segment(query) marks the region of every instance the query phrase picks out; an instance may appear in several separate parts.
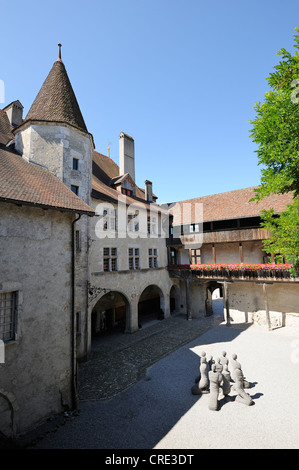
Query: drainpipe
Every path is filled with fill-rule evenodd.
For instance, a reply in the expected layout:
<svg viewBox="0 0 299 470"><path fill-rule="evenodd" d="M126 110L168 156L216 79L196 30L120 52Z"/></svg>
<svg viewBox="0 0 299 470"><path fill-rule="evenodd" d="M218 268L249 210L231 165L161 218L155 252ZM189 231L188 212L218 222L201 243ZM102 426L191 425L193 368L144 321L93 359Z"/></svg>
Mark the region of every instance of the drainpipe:
<svg viewBox="0 0 299 470"><path fill-rule="evenodd" d="M71 282L71 392L72 408L76 409L78 405L77 388L77 372L76 349L76 337L75 339L76 331L75 324L76 320L75 309L75 224L81 217L80 213L77 218L72 222L71 230L72 250L72 268L71 273L72 277Z"/></svg>

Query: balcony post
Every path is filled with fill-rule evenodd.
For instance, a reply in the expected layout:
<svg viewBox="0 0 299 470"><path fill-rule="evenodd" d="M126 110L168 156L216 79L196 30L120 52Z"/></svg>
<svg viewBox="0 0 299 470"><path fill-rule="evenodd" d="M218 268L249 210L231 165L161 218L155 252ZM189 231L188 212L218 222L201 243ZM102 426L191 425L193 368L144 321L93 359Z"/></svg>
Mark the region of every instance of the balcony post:
<svg viewBox="0 0 299 470"><path fill-rule="evenodd" d="M229 290L228 285L230 284L226 281L225 280L223 284L224 288L224 316L226 320L226 326L230 326L231 324L230 320L229 305L229 298L228 294Z"/></svg>

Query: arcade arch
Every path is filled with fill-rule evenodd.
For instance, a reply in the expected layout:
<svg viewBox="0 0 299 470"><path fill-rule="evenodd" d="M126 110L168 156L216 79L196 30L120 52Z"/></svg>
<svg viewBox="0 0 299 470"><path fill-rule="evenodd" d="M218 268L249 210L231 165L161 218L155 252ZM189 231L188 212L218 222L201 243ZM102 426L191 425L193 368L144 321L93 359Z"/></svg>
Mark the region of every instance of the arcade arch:
<svg viewBox="0 0 299 470"><path fill-rule="evenodd" d="M164 295L161 289L156 285L149 285L144 289L139 298L138 307L138 324L140 328L145 324L153 320L160 320L164 318L165 310L165 300Z"/></svg>
<svg viewBox="0 0 299 470"><path fill-rule="evenodd" d="M130 313L130 305L125 295L117 291L110 291L102 296L95 305L91 313L91 338L110 333L114 331L124 332L126 327L126 323Z"/></svg>
<svg viewBox="0 0 299 470"><path fill-rule="evenodd" d="M214 314L221 315L223 316L223 285L217 281L209 282L206 288L205 311L205 316L210 316Z"/></svg>

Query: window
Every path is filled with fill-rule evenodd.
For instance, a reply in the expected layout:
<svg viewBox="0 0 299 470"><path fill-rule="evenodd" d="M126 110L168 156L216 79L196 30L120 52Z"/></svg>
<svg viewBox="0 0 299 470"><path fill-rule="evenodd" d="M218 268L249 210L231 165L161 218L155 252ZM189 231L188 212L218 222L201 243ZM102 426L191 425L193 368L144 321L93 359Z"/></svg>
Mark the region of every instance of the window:
<svg viewBox="0 0 299 470"><path fill-rule="evenodd" d="M190 252L191 264L201 264L201 253L200 249L191 249Z"/></svg>
<svg viewBox="0 0 299 470"><path fill-rule="evenodd" d="M73 158L73 170L78 170L79 168L79 160L77 158Z"/></svg>
<svg viewBox="0 0 299 470"><path fill-rule="evenodd" d="M149 268L157 268L158 266L158 260L157 249L153 248L152 248L148 250L149 258Z"/></svg>
<svg viewBox="0 0 299 470"><path fill-rule="evenodd" d="M105 247L107 248L103 248L103 268L105 272L116 271L117 271L117 248L113 248Z"/></svg>
<svg viewBox="0 0 299 470"><path fill-rule="evenodd" d="M133 195L133 191L129 189L123 188L123 187L121 188L122 194L126 195L130 197Z"/></svg>
<svg viewBox="0 0 299 470"><path fill-rule="evenodd" d="M0 339L4 341L4 342L13 340L15 339L16 331L17 307L17 292L6 292L4 293L0 293Z"/></svg>
<svg viewBox="0 0 299 470"><path fill-rule="evenodd" d="M139 232L139 211L137 210L133 213L128 214L128 231L131 232Z"/></svg>
<svg viewBox="0 0 299 470"><path fill-rule="evenodd" d="M190 233L199 232L199 224L191 224L189 228L190 232Z"/></svg>
<svg viewBox="0 0 299 470"><path fill-rule="evenodd" d="M129 248L129 269L132 270L136 269L140 269L139 252L139 248Z"/></svg>
<svg viewBox="0 0 299 470"><path fill-rule="evenodd" d="M170 264L177 264L177 255L176 250L172 248L170 251Z"/></svg>
<svg viewBox="0 0 299 470"><path fill-rule="evenodd" d="M71 190L77 195L78 195L79 189L79 187L75 185L71 185Z"/></svg>
<svg viewBox="0 0 299 470"><path fill-rule="evenodd" d="M116 222L116 210L114 209L104 208L103 211L103 229L104 231L111 230L115 230L117 229Z"/></svg>
<svg viewBox="0 0 299 470"><path fill-rule="evenodd" d="M147 219L147 224L148 234L152 234L156 235L157 233L157 218L153 216L148 216Z"/></svg>

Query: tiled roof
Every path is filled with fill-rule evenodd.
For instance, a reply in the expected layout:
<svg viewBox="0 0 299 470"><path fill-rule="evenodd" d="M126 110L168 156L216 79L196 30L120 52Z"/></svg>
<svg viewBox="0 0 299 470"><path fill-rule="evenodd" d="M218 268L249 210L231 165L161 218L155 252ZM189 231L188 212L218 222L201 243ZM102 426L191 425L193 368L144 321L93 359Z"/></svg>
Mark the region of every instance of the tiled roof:
<svg viewBox="0 0 299 470"><path fill-rule="evenodd" d="M110 158L104 155L99 153L100 152L93 151L93 155L92 172L96 179L108 186L110 186L110 180L118 176L119 176L119 168L117 164Z"/></svg>
<svg viewBox="0 0 299 470"><path fill-rule="evenodd" d="M26 161L19 155L1 145L0 146L0 200L8 202L14 202L32 205L47 208L54 208L63 211L71 211L79 213L85 213L93 216L95 211L77 196L56 177L46 169Z"/></svg>
<svg viewBox="0 0 299 470"><path fill-rule="evenodd" d="M137 202L147 205L151 204L145 200L144 193L142 193L140 189L137 196L137 189L136 192L136 197L131 197L127 195L125 199L120 192L113 188L105 184L100 180L93 174L92 177L92 197L99 199L103 199L112 202L117 203L121 195L127 204L131 205ZM141 192L142 197L139 196Z"/></svg>
<svg viewBox="0 0 299 470"><path fill-rule="evenodd" d="M125 175L119 176L119 168L117 164L109 157L103 155L93 150L93 164L92 171L93 175L92 180L92 185L93 191L92 195L97 198L104 198L111 201L117 202L120 194L117 190L112 188L111 183L116 182L114 181L120 179ZM148 203L145 199L145 191L137 186L136 187L136 197L127 197L127 203L132 204L137 201L144 203Z"/></svg>
<svg viewBox="0 0 299 470"><path fill-rule="evenodd" d="M126 173L126 174L119 176L116 177L111 179L111 185L113 186L118 185L122 183L128 179L132 179L131 178L129 174L130 173Z"/></svg>
<svg viewBox="0 0 299 470"><path fill-rule="evenodd" d="M172 210L174 215L174 225L181 225L179 217L183 204L186 203L184 208L187 220L191 223L196 223L196 204L200 203L203 204L203 222L259 216L262 209L268 210L273 208L275 213L279 213L285 210L287 204L291 204L293 197L292 193L280 194L274 194L261 200L260 202L248 202L255 196L254 187L251 187L242 189L211 195L196 198L177 202ZM179 211L175 210L181 207Z"/></svg>
<svg viewBox="0 0 299 470"><path fill-rule="evenodd" d="M54 64L51 70L43 84L30 109L24 121L25 122L30 120L37 121L58 122L62 122L70 124L82 130L88 132L71 84L64 65L62 61L59 58Z"/></svg>
<svg viewBox="0 0 299 470"><path fill-rule="evenodd" d="M0 144L2 144L6 145L10 140L14 139L14 135L12 133L12 126L11 126L7 115L5 111L4 110L0 110Z"/></svg>

